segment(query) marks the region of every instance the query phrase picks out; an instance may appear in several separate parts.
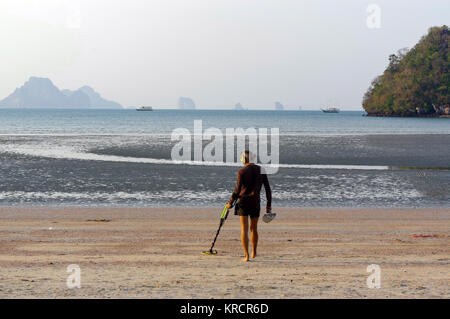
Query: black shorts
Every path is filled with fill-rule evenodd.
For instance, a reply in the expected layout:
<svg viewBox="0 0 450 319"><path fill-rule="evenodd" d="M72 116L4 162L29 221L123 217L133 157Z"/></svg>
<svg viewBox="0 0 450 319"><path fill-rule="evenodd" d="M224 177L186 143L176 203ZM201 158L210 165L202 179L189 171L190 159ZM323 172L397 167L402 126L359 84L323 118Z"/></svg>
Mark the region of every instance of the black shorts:
<svg viewBox="0 0 450 319"><path fill-rule="evenodd" d="M242 216L250 216L250 218L259 218L260 216L260 207L254 208L244 208L242 207L238 204L236 204L235 209L235 215Z"/></svg>

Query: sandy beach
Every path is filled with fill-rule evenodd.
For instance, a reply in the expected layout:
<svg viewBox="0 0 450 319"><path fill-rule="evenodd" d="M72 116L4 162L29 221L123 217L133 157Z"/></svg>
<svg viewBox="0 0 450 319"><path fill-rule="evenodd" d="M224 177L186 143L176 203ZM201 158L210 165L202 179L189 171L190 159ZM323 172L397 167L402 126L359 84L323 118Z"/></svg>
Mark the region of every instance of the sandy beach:
<svg viewBox="0 0 450 319"><path fill-rule="evenodd" d="M231 213L223 228L216 245L218 256L201 256L201 251L208 249L218 227L220 208L0 208L0 298L450 298L450 209L277 209L278 218L270 224L260 223L259 257L247 263L240 261L243 255L239 237L239 219ZM67 289L67 265L78 264L81 270L81 288ZM367 267L371 264L378 264L381 270L381 288L369 289L366 282L368 276Z"/></svg>

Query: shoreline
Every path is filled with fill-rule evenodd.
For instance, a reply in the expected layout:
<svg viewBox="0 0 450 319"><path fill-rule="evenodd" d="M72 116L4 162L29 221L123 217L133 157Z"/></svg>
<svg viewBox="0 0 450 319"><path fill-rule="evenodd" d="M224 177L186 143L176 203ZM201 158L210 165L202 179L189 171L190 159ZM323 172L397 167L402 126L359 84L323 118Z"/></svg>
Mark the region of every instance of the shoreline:
<svg viewBox="0 0 450 319"><path fill-rule="evenodd" d="M399 118L397 117L404 118L450 118L450 115L442 114L417 114L413 113L409 114L392 114L374 113L366 113L368 114L363 114L363 116L374 117L386 117Z"/></svg>
<svg viewBox="0 0 450 319"><path fill-rule="evenodd" d="M200 252L208 249L218 226L220 212L219 208L112 208L57 208L0 208L0 270L0 298L253 298L449 298L450 209L384 209L280 208L276 219L271 224L259 223L260 240L258 257L247 264L242 262L242 250L239 238L239 220L231 211L215 245L219 253L215 256L203 256ZM66 287L67 265L78 264L81 270L81 288L70 289ZM381 269L381 289L368 289L366 267L377 263Z"/></svg>
<svg viewBox="0 0 450 319"><path fill-rule="evenodd" d="M185 210L189 211L193 210L222 211L223 205L212 206L194 205L170 205L164 206L132 205L128 204L120 205L99 204L99 205L92 204L86 205L66 204L50 205L46 204L42 205L37 205L34 203L29 205L0 205L0 220L8 216L12 216L10 212L5 216L1 215L6 211L15 210L19 211L18 217L26 215L26 211L43 213L42 211L95 211L127 210L145 211L178 210ZM302 211L306 210L313 211L333 211L337 212L342 211L369 211L373 212L388 211L394 212L411 211L450 210L450 206L389 206L328 206L304 206L298 207L294 206L274 206L276 211ZM261 214L265 213L265 208L263 204L261 207ZM37 219L43 216L36 216ZM231 210L234 212L234 208Z"/></svg>

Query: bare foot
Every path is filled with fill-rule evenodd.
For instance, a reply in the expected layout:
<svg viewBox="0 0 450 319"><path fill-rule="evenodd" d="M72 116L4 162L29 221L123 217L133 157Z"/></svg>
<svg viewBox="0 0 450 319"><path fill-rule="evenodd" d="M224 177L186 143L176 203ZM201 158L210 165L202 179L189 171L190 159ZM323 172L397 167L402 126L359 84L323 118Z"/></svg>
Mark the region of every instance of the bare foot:
<svg viewBox="0 0 450 319"><path fill-rule="evenodd" d="M249 260L249 256L245 256L242 260L244 262L248 262Z"/></svg>
<svg viewBox="0 0 450 319"><path fill-rule="evenodd" d="M256 252L252 252L252 258L256 258L257 254Z"/></svg>

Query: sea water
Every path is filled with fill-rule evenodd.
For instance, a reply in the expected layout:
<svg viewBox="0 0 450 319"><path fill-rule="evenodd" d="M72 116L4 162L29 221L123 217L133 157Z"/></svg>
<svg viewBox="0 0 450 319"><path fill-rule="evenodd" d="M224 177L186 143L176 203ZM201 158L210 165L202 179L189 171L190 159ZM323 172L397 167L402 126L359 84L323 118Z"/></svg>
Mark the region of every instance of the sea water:
<svg viewBox="0 0 450 319"><path fill-rule="evenodd" d="M139 112L132 110L0 109L0 205L26 205L203 206L223 205L228 199L234 187L238 163L223 163L217 166L210 163L178 163L171 160L171 151L175 143L170 137L174 129L185 128L193 132L194 120L202 120L203 129L214 127L224 132L228 128L279 128L280 167L277 173L269 176L273 194L273 207L450 207L450 120L434 118L370 118L358 111L344 111L337 114L326 114L319 111L250 111L218 110L157 110L150 112Z"/></svg>

